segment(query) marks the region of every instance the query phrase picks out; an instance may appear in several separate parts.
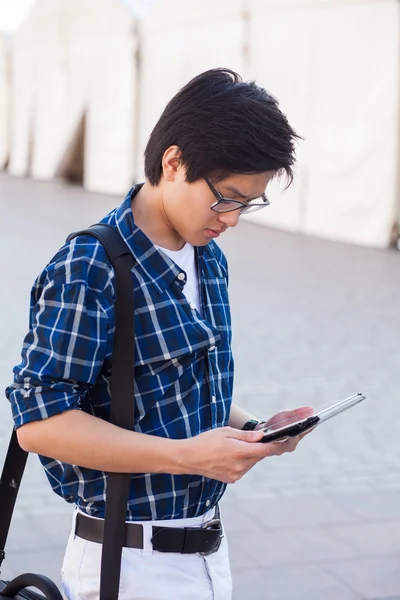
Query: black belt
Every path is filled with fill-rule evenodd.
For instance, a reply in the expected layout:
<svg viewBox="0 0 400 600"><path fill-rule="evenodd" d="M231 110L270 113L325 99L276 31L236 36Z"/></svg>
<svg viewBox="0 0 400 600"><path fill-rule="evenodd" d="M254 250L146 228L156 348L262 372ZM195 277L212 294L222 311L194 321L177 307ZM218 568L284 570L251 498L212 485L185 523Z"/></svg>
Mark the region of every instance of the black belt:
<svg viewBox="0 0 400 600"><path fill-rule="evenodd" d="M223 537L222 525L218 506L215 512L215 518L201 526L195 527L186 527L182 528L153 526L151 541L154 549L160 552L170 552L186 554L199 553L205 555L216 552L219 548ZM78 511L76 520L75 535L88 541L99 543L103 542L104 520L91 518ZM125 532L124 547L143 549L143 525L128 521L125 526Z"/></svg>

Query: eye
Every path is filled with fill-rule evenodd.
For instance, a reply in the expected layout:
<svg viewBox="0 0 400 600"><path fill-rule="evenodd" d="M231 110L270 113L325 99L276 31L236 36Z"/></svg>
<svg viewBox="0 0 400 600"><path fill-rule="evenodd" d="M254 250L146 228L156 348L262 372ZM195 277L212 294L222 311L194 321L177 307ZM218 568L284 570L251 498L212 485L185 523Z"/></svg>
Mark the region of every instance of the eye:
<svg viewBox="0 0 400 600"><path fill-rule="evenodd" d="M243 203L245 203L250 202L243 195L230 191L229 192L229 193L224 194L224 197L228 200L234 200Z"/></svg>

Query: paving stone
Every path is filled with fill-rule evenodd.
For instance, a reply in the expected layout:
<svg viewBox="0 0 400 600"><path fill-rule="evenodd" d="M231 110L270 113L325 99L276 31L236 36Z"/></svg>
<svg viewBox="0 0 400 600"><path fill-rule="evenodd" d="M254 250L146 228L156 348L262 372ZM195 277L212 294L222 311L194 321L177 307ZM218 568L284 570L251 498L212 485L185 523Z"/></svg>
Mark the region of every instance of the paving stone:
<svg viewBox="0 0 400 600"><path fill-rule="evenodd" d="M351 524L344 526L327 526L325 529L339 539L350 544L357 549L360 555L369 556L378 556L388 554L400 554L400 521L372 523Z"/></svg>
<svg viewBox="0 0 400 600"><path fill-rule="evenodd" d="M347 484L340 484L324 485L322 488L326 495L337 494L341 494L345 495L352 494L367 495L373 492L373 485L364 483L364 484L349 481Z"/></svg>
<svg viewBox="0 0 400 600"><path fill-rule="evenodd" d="M29 516L33 522L37 524L43 534L49 541L52 547L60 547L65 548L66 542L70 533L72 524L72 510L68 507L67 511L61 513L60 511L52 513L38 515L34 514L30 514Z"/></svg>
<svg viewBox="0 0 400 600"><path fill-rule="evenodd" d="M40 521L34 520L26 516L19 516L21 517L12 521L7 544L7 550L10 552L28 551L36 549L43 550L50 547L50 541L47 530L44 523L42 524Z"/></svg>
<svg viewBox="0 0 400 600"><path fill-rule="evenodd" d="M1 568L0 572L0 576L1 580L9 581L10 580L17 576L19 573L11 568L11 560L8 560L8 554L7 552L6 557L6 558ZM18 568L15 560L13 560L12 565L14 568Z"/></svg>
<svg viewBox="0 0 400 600"><path fill-rule="evenodd" d="M294 598L298 600L360 600L362 596L349 588L346 584L341 582L318 566L305 566L300 567L293 567L251 570L235 574L233 578L234 584L234 600L243 600L243 598L251 598L251 600L286 600Z"/></svg>
<svg viewBox="0 0 400 600"><path fill-rule="evenodd" d="M305 528L328 523L342 523L355 522L357 519L348 511L327 497L322 493L310 495L294 495L291 497L282 497L278 502L274 499L253 498L251 503L243 509L252 515L253 519L258 521L267 527L274 528Z"/></svg>
<svg viewBox="0 0 400 600"><path fill-rule="evenodd" d="M254 529L254 527L258 525L258 521L257 517L242 510L238 510L238 504L228 503L223 500L221 503L221 516L224 522L225 528L232 534L237 532L249 530L249 528Z"/></svg>
<svg viewBox="0 0 400 600"><path fill-rule="evenodd" d="M30 572L45 575L54 581L58 587L61 585L61 578L60 574L64 553L64 548L52 547L51 549L29 550L14 552L9 552L6 559L5 565L10 563L12 567L12 577L20 574L24 572Z"/></svg>
<svg viewBox="0 0 400 600"><path fill-rule="evenodd" d="M238 543L236 535L232 535L230 532L228 535L229 555L232 573L238 573L244 571L248 571L252 569L257 568L257 561L255 561L242 545Z"/></svg>
<svg viewBox="0 0 400 600"><path fill-rule="evenodd" d="M394 491L390 492L376 489L367 494L363 493L359 494L342 494L332 493L330 497L333 503L341 506L347 511L360 519L377 520L398 520L400 517L400 493Z"/></svg>
<svg viewBox="0 0 400 600"><path fill-rule="evenodd" d="M360 594L364 600L380 599L391 600L400 596L400 559L398 555L391 557L360 559L337 563L324 567L324 569L348 585Z"/></svg>
<svg viewBox="0 0 400 600"><path fill-rule="evenodd" d="M347 541L342 541L320 528L316 527L311 529L273 530L257 530L238 533L237 539L248 555L255 560L258 566L265 567L275 565L316 563L335 559L352 558L357 556L356 550Z"/></svg>

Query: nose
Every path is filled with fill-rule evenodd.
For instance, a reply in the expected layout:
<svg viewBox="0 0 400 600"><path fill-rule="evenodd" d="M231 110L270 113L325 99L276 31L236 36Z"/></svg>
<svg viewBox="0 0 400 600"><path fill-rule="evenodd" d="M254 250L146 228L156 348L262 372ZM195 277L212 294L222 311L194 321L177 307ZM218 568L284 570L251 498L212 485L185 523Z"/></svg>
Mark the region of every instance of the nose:
<svg viewBox="0 0 400 600"><path fill-rule="evenodd" d="M240 210L236 210L234 211L223 213L219 213L218 220L222 223L228 227L236 227L238 224L239 219L240 215Z"/></svg>

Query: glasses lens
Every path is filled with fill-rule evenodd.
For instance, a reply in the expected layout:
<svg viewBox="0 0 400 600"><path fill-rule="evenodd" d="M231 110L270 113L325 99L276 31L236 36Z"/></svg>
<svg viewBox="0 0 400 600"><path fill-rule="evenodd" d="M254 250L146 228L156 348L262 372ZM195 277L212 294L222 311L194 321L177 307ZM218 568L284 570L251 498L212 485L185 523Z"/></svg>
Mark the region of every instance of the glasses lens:
<svg viewBox="0 0 400 600"><path fill-rule="evenodd" d="M242 214L248 214L254 212L255 212L264 208L269 205L266 203L262 204L249 204L242 208L241 211Z"/></svg>
<svg viewBox="0 0 400 600"><path fill-rule="evenodd" d="M239 202L238 202L231 200L220 200L213 208L214 211L219 212L229 212L240 209L243 205Z"/></svg>

